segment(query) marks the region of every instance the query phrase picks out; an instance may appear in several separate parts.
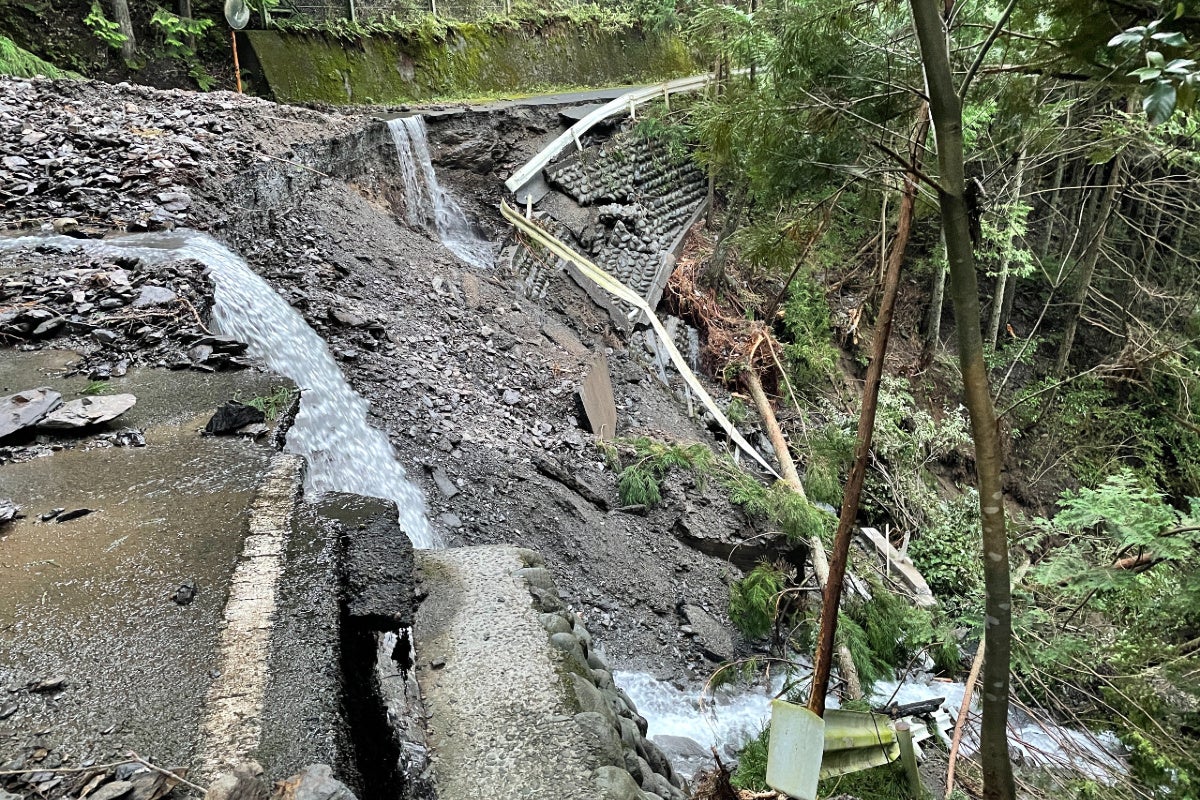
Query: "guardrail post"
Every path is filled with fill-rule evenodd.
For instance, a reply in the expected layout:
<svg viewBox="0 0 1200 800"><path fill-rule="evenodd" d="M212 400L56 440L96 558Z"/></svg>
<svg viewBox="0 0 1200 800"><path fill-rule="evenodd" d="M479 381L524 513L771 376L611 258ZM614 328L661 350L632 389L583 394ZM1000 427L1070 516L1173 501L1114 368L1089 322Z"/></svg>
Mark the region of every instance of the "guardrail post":
<svg viewBox="0 0 1200 800"><path fill-rule="evenodd" d="M925 794L918 767L911 729L908 723L902 721L896 723L895 727L897 740L900 750L900 757L905 769L910 787L911 796L916 800L922 800Z"/></svg>

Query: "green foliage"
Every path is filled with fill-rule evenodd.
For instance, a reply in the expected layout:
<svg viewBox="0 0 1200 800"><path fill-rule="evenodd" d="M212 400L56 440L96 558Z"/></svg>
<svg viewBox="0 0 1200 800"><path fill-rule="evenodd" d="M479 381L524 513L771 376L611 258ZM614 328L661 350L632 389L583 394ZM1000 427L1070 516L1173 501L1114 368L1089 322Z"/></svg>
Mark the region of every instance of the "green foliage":
<svg viewBox="0 0 1200 800"><path fill-rule="evenodd" d="M441 44L459 36L479 32L511 31L526 28L535 30L556 25L567 25L604 32L619 32L635 28L640 20L623 8L590 3L548 7L544 4L518 1L512 4L511 13L488 15L474 22L456 21L429 14L406 16L391 15L363 21L354 21L343 18L316 20L302 16L280 19L274 22L280 29L297 33L320 34L348 43L356 43L371 37L394 37L422 44Z"/></svg>
<svg viewBox="0 0 1200 800"><path fill-rule="evenodd" d="M120 49L128 39L120 30L119 24L108 19L98 0L93 0L88 14L84 19L84 23L93 33L99 39L110 48Z"/></svg>
<svg viewBox="0 0 1200 800"><path fill-rule="evenodd" d="M262 411L268 420L273 420L289 409L299 393L294 389L284 386L267 395L256 396L246 404Z"/></svg>
<svg viewBox="0 0 1200 800"><path fill-rule="evenodd" d="M1150 621L1143 612L1165 603L1186 613L1171 626L1187 625L1189 617L1200 625L1200 549L1200 531L1189 530L1198 520L1168 505L1160 492L1147 486L1127 469L1110 477L1097 488L1063 493L1060 512L1051 521L1039 520L1039 526L1046 538L1066 534L1069 543L1055 549L1053 557L1043 561L1030 574L1035 582L1077 601L1093 596L1110 617L1135 621L1144 634ZM1130 556L1148 558L1165 565L1152 577L1135 568L1113 568L1113 561ZM1171 574L1175 578L1160 586L1158 575Z"/></svg>
<svg viewBox="0 0 1200 800"><path fill-rule="evenodd" d="M726 416L734 426L739 426L745 423L749 414L747 405L739 398L732 397L726 409Z"/></svg>
<svg viewBox="0 0 1200 800"><path fill-rule="evenodd" d="M827 798L846 796L874 800L911 800L912 794L903 765L898 760L886 765L820 781L818 787L818 797Z"/></svg>
<svg viewBox="0 0 1200 800"><path fill-rule="evenodd" d="M749 516L761 518L778 527L786 536L789 542L798 543L815 537L830 538L836 524L836 518L814 506L781 481L768 488L756 478L730 463L726 463L722 473L722 479L730 493L730 501L742 507Z"/></svg>
<svg viewBox="0 0 1200 800"><path fill-rule="evenodd" d="M743 578L730 585L730 614L735 626L749 638L760 639L768 637L774 628L781 593L786 587L786 574L779 566L763 560Z"/></svg>
<svg viewBox="0 0 1200 800"><path fill-rule="evenodd" d="M825 503L836 508L840 507L842 502L843 482L842 477L852 461L856 442L856 431L831 422L814 431L807 442L808 455L803 480L806 492L813 501Z"/></svg>
<svg viewBox="0 0 1200 800"><path fill-rule="evenodd" d="M1137 78L1140 83L1149 85L1142 103L1143 111L1151 125L1161 125L1169 119L1178 107L1190 111L1195 106L1197 86L1200 82L1200 72L1195 59L1183 57L1168 59L1164 52L1177 52L1190 47L1187 39L1181 31L1163 29L1162 25L1170 19L1162 18L1144 25L1131 27L1111 38L1108 47L1119 48L1139 47L1145 60L1145 66L1129 71L1128 76ZM1177 20L1183 13L1177 13L1172 18Z"/></svg>
<svg viewBox="0 0 1200 800"><path fill-rule="evenodd" d="M792 376L793 384L797 387L812 388L827 380L836 364L837 354L832 344L832 328L828 303L824 291L807 272L801 271L792 283L787 301L783 307L783 325L788 341L784 348Z"/></svg>
<svg viewBox="0 0 1200 800"><path fill-rule="evenodd" d="M918 652L927 650L940 670L952 674L955 670L958 654L956 639L949 627L937 623L930 611L914 607L905 599L889 591L876 580L870 579L871 600L848 603L839 615L839 634L851 652L865 689L876 681L893 677L898 670L904 669Z"/></svg>
<svg viewBox="0 0 1200 800"><path fill-rule="evenodd" d="M215 22L211 19L194 19L184 18L157 6L150 20L150 24L157 32L166 55L187 65L189 75L194 79L201 90L208 91L215 83L215 79L203 68L190 41L202 36Z"/></svg>
<svg viewBox="0 0 1200 800"><path fill-rule="evenodd" d="M108 382L103 380L92 380L79 393L84 396L93 396L103 394L107 392L109 388Z"/></svg>
<svg viewBox="0 0 1200 800"><path fill-rule="evenodd" d="M962 599L978 598L982 588L982 563L980 512L977 492L969 487L961 495L926 509L927 525L910 541L908 553L925 578L935 595L946 600L952 606L958 605Z"/></svg>
<svg viewBox="0 0 1200 800"><path fill-rule="evenodd" d="M54 65L17 46L12 40L0 34L0 74L16 77L29 78L40 76L55 79L80 77L74 73L59 69Z"/></svg>
<svg viewBox="0 0 1200 800"><path fill-rule="evenodd" d="M738 765L731 777L731 783L736 789L754 792L763 792L769 790L766 780L766 773L769 748L770 729L768 725L755 737L748 740L738 753Z"/></svg>
<svg viewBox="0 0 1200 800"><path fill-rule="evenodd" d="M642 505L653 506L661 501L661 483L672 469L679 469L690 472L701 481L714 469L716 462L712 452L706 445L699 443L684 445L659 442L648 437L638 437L619 443L631 452L631 460L621 468L618 478L618 490L621 501L624 505ZM623 463L620 450L610 445L601 445L609 463L614 469Z"/></svg>

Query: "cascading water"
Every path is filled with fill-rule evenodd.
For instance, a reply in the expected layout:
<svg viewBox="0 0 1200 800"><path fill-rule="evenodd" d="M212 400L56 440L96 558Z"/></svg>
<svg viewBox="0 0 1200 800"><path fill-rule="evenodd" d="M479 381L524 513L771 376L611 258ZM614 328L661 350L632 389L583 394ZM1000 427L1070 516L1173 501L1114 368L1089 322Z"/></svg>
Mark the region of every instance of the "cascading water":
<svg viewBox="0 0 1200 800"><path fill-rule="evenodd" d="M713 747L737 750L751 737L760 733L770 720L770 701L783 686L777 678L772 692L761 686L738 691L725 686L700 706L701 687L682 689L645 673L616 672L613 677L648 721L649 737L685 737L698 743L697 752L703 753ZM1039 719L1015 708L1009 719L1010 748L1029 764L1075 771L1089 778L1109 782L1128 771L1120 756L1124 749L1112 733L1093 734L1089 731L1058 725L1046 715ZM894 700L901 705L934 697L945 697L944 707L955 717L966 688L961 682L931 681L925 676L900 681L877 681L870 699L873 704L885 705ZM963 741L963 753L968 756L978 750L978 722L967 725ZM712 765L691 759L685 766L703 769ZM836 698L829 697L829 708L837 708Z"/></svg>
<svg viewBox="0 0 1200 800"><path fill-rule="evenodd" d="M308 326L304 319L236 254L211 237L191 230L171 233L135 234L98 242L60 236L30 236L0 240L0 253L48 244L66 249L83 248L88 254L110 258L122 255L140 258L151 264L191 258L206 265L215 288L214 323L220 332L248 344L248 352L271 370L292 380L302 391L300 411L287 437L287 451L302 455L308 463L306 490L315 493L335 491L389 499L398 504L399 522L417 548L435 548L442 544L428 522L422 491L408 481L385 434L367 423L367 402L349 386L320 336Z"/></svg>
<svg viewBox="0 0 1200 800"><path fill-rule="evenodd" d="M434 231L445 246L467 263L480 268L490 268L494 262L493 247L479 236L456 199L441 187L431 161L424 122L420 115L392 119L388 123L396 148L406 197L407 221L411 226Z"/></svg>

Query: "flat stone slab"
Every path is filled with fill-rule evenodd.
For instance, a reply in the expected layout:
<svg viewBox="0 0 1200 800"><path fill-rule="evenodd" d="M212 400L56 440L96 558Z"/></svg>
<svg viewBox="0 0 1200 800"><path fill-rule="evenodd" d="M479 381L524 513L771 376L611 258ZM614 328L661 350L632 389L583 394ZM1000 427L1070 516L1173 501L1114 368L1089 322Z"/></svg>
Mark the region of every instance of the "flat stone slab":
<svg viewBox="0 0 1200 800"><path fill-rule="evenodd" d="M591 780L595 765L586 736L572 718L579 710L567 705L564 680L553 660L548 637L531 605L530 591L515 573L526 566L515 546L491 546L416 552L417 565L429 595L418 610L415 629L418 678L430 720L428 727L439 800L516 800L520 798L555 798L559 800L594 800L602 794Z"/></svg>
<svg viewBox="0 0 1200 800"><path fill-rule="evenodd" d="M62 396L48 386L23 391L0 399L0 440L10 435L33 425L62 404Z"/></svg>
<svg viewBox="0 0 1200 800"><path fill-rule="evenodd" d="M82 428L110 421L122 415L136 404L137 398L132 394L117 394L86 397L68 402L44 417L38 424L39 428L49 430L62 430Z"/></svg>

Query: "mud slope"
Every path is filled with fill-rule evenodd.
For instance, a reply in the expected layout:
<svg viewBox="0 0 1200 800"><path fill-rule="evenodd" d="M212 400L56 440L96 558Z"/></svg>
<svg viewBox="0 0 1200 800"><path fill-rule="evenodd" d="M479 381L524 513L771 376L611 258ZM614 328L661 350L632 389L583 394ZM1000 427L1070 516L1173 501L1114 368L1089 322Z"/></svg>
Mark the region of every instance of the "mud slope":
<svg viewBox="0 0 1200 800"><path fill-rule="evenodd" d="M458 261L428 234L397 222L403 202L387 128L374 120L284 108L223 93L201 95L89 84L58 85L0 80L0 171L6 188L4 222L7 227L47 226L64 216L96 234L112 228L184 226L208 230L234 247L325 337L351 383L371 404L374 424L386 431L411 475L426 490L432 519L452 545L510 543L539 550L615 667L678 675L690 666L707 671L698 642L680 631L679 602L697 603L725 622L730 566L681 544L679 532L737 539L746 523L716 491L700 492L685 478L670 482L662 505L643 516L619 511L614 482L589 436L577 426L574 395L595 352L606 352L611 363L622 435L648 433L674 439L715 442L648 370L646 353L631 351L585 294L561 274L540 304L524 299L503 268L475 270ZM555 108L493 110L430 126L436 161L450 152L472 190L465 201L493 237L503 232L492 211L500 198L501 177L560 127ZM595 503L547 475L546 460L560 465L606 501ZM453 187L456 169L442 176Z"/></svg>

